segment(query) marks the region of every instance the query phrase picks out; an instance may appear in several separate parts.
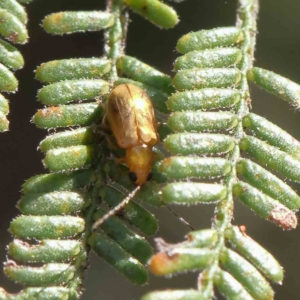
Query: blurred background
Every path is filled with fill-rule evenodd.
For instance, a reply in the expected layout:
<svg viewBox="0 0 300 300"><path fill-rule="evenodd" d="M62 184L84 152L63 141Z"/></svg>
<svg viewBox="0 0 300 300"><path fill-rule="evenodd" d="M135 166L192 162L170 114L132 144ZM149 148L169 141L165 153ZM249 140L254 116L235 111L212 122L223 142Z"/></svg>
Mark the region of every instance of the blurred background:
<svg viewBox="0 0 300 300"><path fill-rule="evenodd" d="M34 175L45 172L41 162L42 156L37 150L37 146L47 133L36 128L29 120L41 106L36 100L36 92L42 85L34 80L34 68L44 62L56 59L101 56L103 36L98 33L77 34L61 37L48 36L40 26L41 20L49 13L67 10L102 10L105 5L104 0L66 0L40 1L36 0L28 6L30 43L20 48L25 58L26 67L15 75L21 80L18 94L8 96L11 102L10 123L10 131L0 135L0 190L1 200L0 223L1 234L0 243L0 261L6 261L6 245L13 239L7 230L12 219L19 214L15 206L20 196L21 186L25 180ZM176 42L182 35L192 31L223 26L231 26L235 24L235 16L236 0L187 0L174 5L180 16L181 21L177 27L166 32L155 27L136 14L131 14L127 49L127 53L171 75L172 65L177 55L175 48ZM262 0L258 23L258 35L255 65L271 70L300 83L300 2L296 0ZM282 286L275 286L276 300L300 299L300 288L298 271L300 267L300 226L296 230L285 232L270 223L259 218L236 201L234 224L246 225L248 234L272 253L285 268L285 278ZM168 288L195 288L197 274L181 275L170 279L150 277L149 284L143 287L134 287L101 259L91 254L91 261L84 284L85 290L82 300L102 299L107 300L119 299L126 300L138 300L146 291ZM282 101L251 85L253 111L279 125L300 140L300 115ZM167 242L180 242L189 229L165 209L160 209L155 212L160 220L160 229L157 236L163 236ZM196 228L208 228L213 214L213 206L201 206L191 209L176 206L172 208ZM10 292L16 291L20 288L12 283L0 272L0 286L4 287Z"/></svg>

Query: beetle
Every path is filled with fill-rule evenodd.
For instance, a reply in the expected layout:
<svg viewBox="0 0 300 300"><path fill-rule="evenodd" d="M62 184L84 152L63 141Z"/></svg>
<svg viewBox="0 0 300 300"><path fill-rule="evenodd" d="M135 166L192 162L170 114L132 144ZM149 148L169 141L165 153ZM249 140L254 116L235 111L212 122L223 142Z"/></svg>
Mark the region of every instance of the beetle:
<svg viewBox="0 0 300 300"><path fill-rule="evenodd" d="M149 97L144 90L137 86L128 83L124 83L117 86L113 89L107 99L105 108L107 121L119 147L126 150L126 154L123 160L129 168L129 177L135 184L139 186L152 178L151 170L154 154L151 148L159 142L159 136L157 132L157 125L153 105Z"/></svg>
<svg viewBox="0 0 300 300"><path fill-rule="evenodd" d="M125 157L121 159L130 168L129 177L137 186L125 199L93 224L93 230L100 226L107 219L121 209L133 198L136 193L145 182L151 179L152 175L151 171L154 155L151 148L159 142L159 136L157 132L157 125L153 105L149 97L144 90L139 87L128 83L117 85L114 89L113 89L107 99L105 107L107 121L119 147L126 150Z"/></svg>

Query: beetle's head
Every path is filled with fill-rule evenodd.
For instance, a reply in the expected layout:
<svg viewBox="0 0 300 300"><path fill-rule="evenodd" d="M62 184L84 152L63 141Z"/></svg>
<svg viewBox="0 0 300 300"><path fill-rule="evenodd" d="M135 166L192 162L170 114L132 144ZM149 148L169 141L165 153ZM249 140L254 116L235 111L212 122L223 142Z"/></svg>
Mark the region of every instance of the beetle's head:
<svg viewBox="0 0 300 300"><path fill-rule="evenodd" d="M137 185L141 185L152 178L151 170L153 159L153 153L151 147L144 145L138 146L130 148L126 150L126 155L125 159L126 163L130 170L129 175L130 180Z"/></svg>

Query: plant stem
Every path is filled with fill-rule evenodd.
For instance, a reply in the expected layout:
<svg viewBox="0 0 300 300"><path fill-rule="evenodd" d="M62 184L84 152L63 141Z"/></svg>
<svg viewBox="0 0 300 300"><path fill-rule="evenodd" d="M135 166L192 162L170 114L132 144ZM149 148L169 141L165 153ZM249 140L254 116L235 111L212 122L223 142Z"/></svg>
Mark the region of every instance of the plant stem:
<svg viewBox="0 0 300 300"><path fill-rule="evenodd" d="M112 81L116 81L117 77L116 59L120 57L124 53L126 34L127 34L128 18L128 13L124 7L123 0L107 0L107 10L115 15L115 24L111 27L105 32L105 37L104 54L112 60L112 69L109 75L109 79Z"/></svg>
<svg viewBox="0 0 300 300"><path fill-rule="evenodd" d="M242 74L241 82L239 87L242 98L236 107L236 113L239 119L239 124L234 130L234 135L236 139L236 145L230 154L229 159L232 165L232 171L224 179L224 183L229 191L226 199L219 202L216 208L214 218L213 227L217 230L219 237L218 243L215 249L216 253L214 263L202 273L199 279L198 285L202 292L205 299L212 299L214 295L213 286L213 280L219 268L219 257L222 251L225 247L225 230L230 227L233 215L233 197L232 190L234 185L237 181L236 165L240 157L239 143L244 134L242 122L242 118L246 116L249 112L250 98L249 88L246 75L248 71L252 68L254 57L256 30L256 21L258 10L258 0L239 0L237 14L237 22L236 26L242 30L244 35L244 40L241 49L243 53L243 58L240 64L241 76Z"/></svg>

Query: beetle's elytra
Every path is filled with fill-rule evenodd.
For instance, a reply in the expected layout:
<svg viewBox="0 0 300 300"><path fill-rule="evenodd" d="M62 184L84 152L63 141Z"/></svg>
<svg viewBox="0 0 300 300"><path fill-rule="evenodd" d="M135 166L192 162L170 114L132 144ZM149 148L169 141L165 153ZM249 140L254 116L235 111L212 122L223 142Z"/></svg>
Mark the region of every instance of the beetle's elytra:
<svg viewBox="0 0 300 300"><path fill-rule="evenodd" d="M158 143L159 139L157 131L157 126L152 102L146 93L140 88L132 84L120 84L111 91L106 103L106 113L108 122L113 133L120 148L126 149L126 154L124 160L130 171L129 175L131 180L137 185L141 185L145 183L150 176L150 172L153 160L153 156L152 147Z"/></svg>

